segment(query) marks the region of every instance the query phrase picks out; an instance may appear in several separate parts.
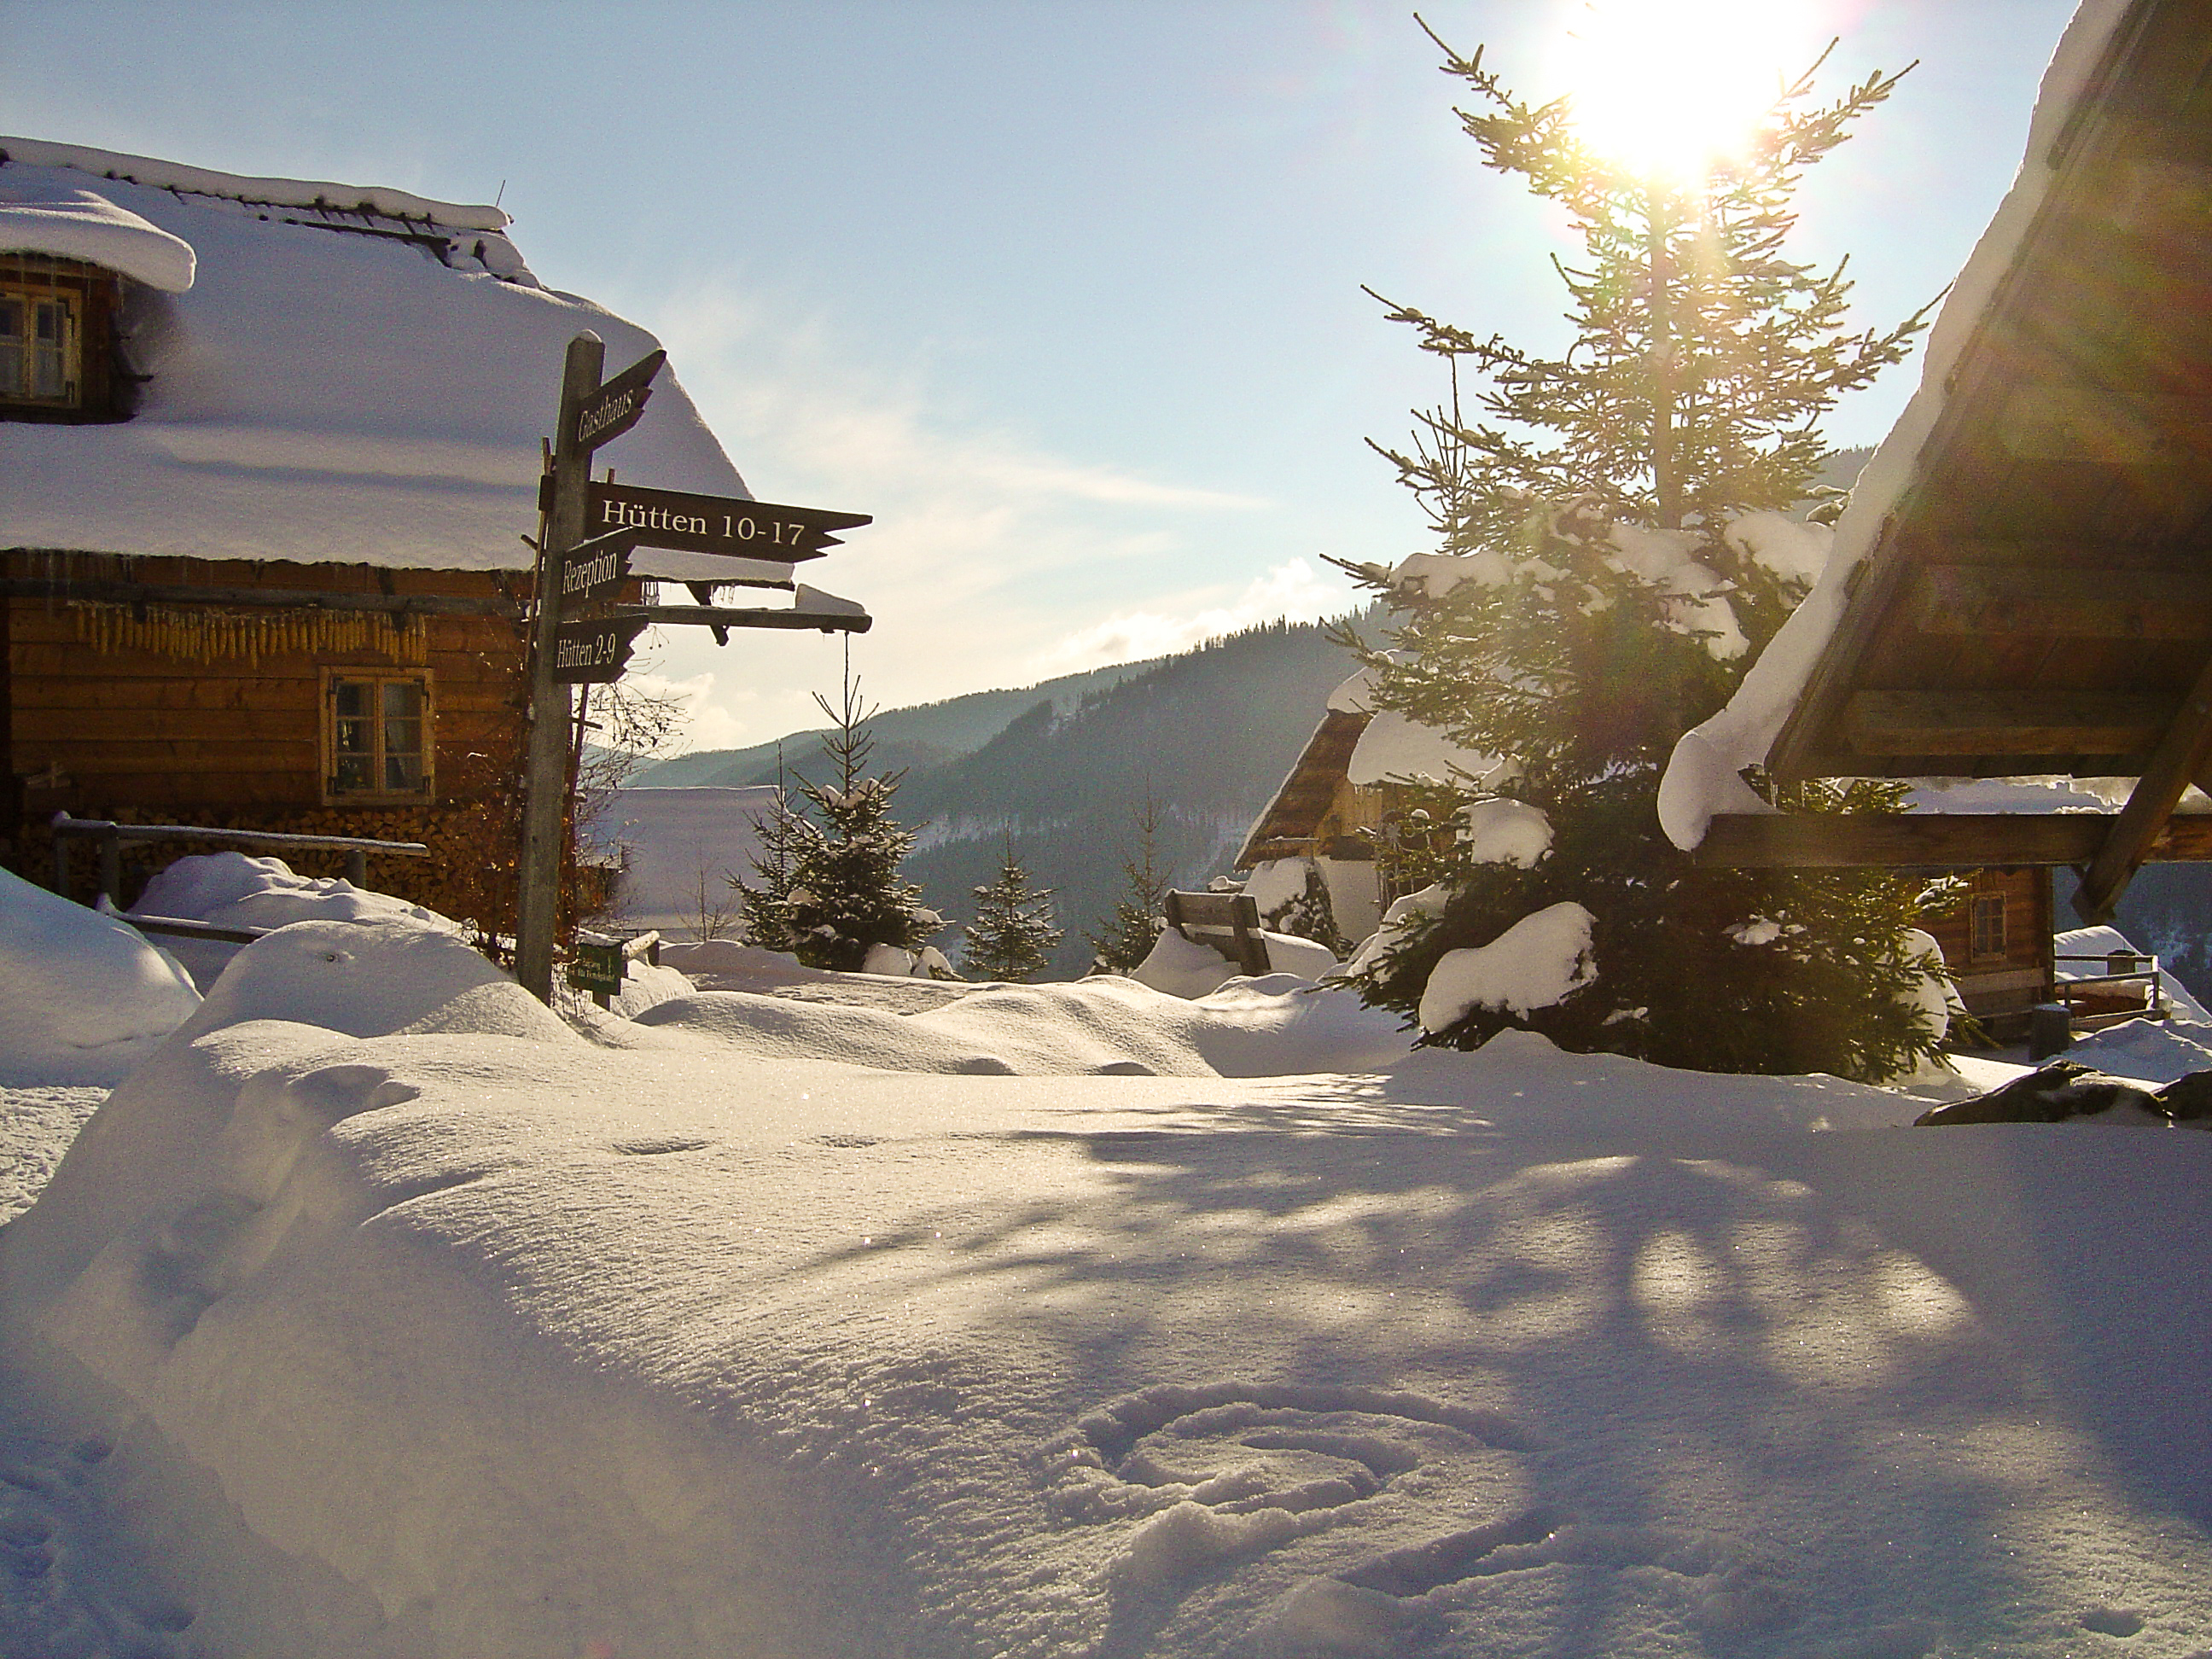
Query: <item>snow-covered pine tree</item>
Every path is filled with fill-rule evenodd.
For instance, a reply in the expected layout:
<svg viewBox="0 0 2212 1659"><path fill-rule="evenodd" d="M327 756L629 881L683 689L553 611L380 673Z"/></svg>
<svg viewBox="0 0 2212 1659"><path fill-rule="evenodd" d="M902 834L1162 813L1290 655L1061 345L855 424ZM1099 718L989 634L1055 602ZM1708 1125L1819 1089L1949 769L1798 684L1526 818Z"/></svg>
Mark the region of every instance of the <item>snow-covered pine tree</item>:
<svg viewBox="0 0 2212 1659"><path fill-rule="evenodd" d="M1167 876L1158 868L1158 842L1161 812L1158 802L1148 793L1142 807L1133 815L1137 840L1136 854L1123 862L1124 891L1098 933L1086 933L1085 938L1094 949L1091 972L1127 974L1142 963L1153 948L1164 925L1164 896L1169 889Z"/></svg>
<svg viewBox="0 0 2212 1659"><path fill-rule="evenodd" d="M1478 103L1461 116L1487 164L1564 208L1583 244L1580 263L1556 262L1569 295L1572 344L1552 359L1391 306L1454 374L1449 403L1423 414L1410 450L1380 449L1425 504L1443 547L1388 571L1354 568L1403 617L1389 653L1362 653L1378 670L1374 701L1514 764L1493 797L1465 799L1430 887L1401 902L1356 963L1367 999L1413 1015L1432 1042L1473 1048L1507 1026L1529 1026L1575 1049L1607 1049L1694 1069L1893 1074L1934 1047L1912 933L1922 896L1880 872L1700 871L1659 831L1656 787L1676 737L1717 709L1817 573L1827 532L1787 519L1829 453L1818 423L1834 400L1905 355L1925 313L1887 331L1849 331L1843 266L1822 272L1784 256L1800 179L1897 84L1876 74L1826 106L1811 102L1812 71L1784 90L1750 146L1686 182L1645 177L1595 152L1578 134L1571 102L1522 103L1483 64L1443 49ZM1879 786L1780 789L1754 779L1785 810L1871 810L1894 796ZM1468 368L1480 384L1468 410L1459 380Z"/></svg>
<svg viewBox="0 0 2212 1659"><path fill-rule="evenodd" d="M943 919L921 904L921 889L903 879L899 871L915 836L890 817L890 808L903 773L870 777L866 766L874 744L866 726L873 711L864 705L856 679L847 674L841 705L815 697L832 725L821 741L837 781L818 786L800 777L798 788L806 810L784 810L762 824L765 852L743 897L750 939L769 948L788 948L806 966L857 972L878 944L915 952L944 926Z"/></svg>
<svg viewBox="0 0 2212 1659"><path fill-rule="evenodd" d="M1000 872L994 882L972 889L977 903L976 920L963 930L966 945L962 965L970 976L1024 983L1045 968L1065 932L1054 927L1051 890L1031 888L1028 872L1015 853L1011 835L1006 839Z"/></svg>
<svg viewBox="0 0 2212 1659"><path fill-rule="evenodd" d="M797 880L795 871L799 848L813 831L813 826L791 807L779 746L778 793L771 808L755 820L760 850L751 860L753 880L732 876L745 941L762 949L788 951L794 949L787 898Z"/></svg>

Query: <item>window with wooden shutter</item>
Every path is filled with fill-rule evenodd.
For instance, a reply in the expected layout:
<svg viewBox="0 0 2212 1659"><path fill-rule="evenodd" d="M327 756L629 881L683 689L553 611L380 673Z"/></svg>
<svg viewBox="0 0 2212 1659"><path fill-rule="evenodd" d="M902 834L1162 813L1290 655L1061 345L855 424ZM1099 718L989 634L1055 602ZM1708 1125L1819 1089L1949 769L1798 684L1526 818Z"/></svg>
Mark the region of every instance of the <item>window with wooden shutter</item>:
<svg viewBox="0 0 2212 1659"><path fill-rule="evenodd" d="M0 419L76 422L118 419L113 394L118 383L112 362L112 312L118 284L113 274L82 262L17 252L0 253Z"/></svg>
<svg viewBox="0 0 2212 1659"><path fill-rule="evenodd" d="M327 799L419 801L430 798L434 784L433 697L428 672L391 673L343 669L325 669L324 790Z"/></svg>

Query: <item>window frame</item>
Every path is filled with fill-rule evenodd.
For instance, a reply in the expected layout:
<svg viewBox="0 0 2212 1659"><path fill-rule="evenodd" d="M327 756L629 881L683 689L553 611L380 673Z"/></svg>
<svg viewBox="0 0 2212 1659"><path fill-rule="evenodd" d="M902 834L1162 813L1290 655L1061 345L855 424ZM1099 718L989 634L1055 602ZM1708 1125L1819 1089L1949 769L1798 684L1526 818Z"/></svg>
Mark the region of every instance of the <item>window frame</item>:
<svg viewBox="0 0 2212 1659"><path fill-rule="evenodd" d="M22 252L0 253L0 295L20 301L25 307L26 343L35 339L35 308L41 301L65 303L71 316L70 338L63 344L66 394L55 398L19 394L10 386L0 386L0 422L104 422L122 417L114 404L115 377L109 362L118 281L114 273L81 261Z"/></svg>
<svg viewBox="0 0 2212 1659"><path fill-rule="evenodd" d="M1968 908L1969 948L1971 960L1980 962L2004 959L2010 951L2007 896L2002 890L1983 890L1972 894ZM1993 927L1984 930L1984 917L1994 916ZM1985 948L1984 939L1993 934L1994 947Z"/></svg>
<svg viewBox="0 0 2212 1659"><path fill-rule="evenodd" d="M427 667L396 668L374 665L322 665L320 670L319 796L323 805L429 805L435 798L435 685L432 672ZM338 787L337 698L341 684L367 684L375 688L370 699L378 710L373 719L372 770L380 783L388 754L384 745L383 686L394 682L418 686L421 696L421 787L416 790L393 791L381 787L359 789Z"/></svg>

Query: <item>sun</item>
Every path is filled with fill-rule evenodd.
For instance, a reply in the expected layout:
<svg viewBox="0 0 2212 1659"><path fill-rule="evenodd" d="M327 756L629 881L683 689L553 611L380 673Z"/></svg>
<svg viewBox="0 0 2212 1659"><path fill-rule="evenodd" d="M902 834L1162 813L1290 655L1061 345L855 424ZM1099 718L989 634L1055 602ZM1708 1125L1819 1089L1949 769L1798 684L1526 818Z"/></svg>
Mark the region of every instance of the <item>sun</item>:
<svg viewBox="0 0 2212 1659"><path fill-rule="evenodd" d="M1579 132L1595 151L1640 176L1683 185L1698 182L1716 163L1742 152L1785 81L1808 67L1824 39L1817 0L1572 0L1561 49L1563 76Z"/></svg>

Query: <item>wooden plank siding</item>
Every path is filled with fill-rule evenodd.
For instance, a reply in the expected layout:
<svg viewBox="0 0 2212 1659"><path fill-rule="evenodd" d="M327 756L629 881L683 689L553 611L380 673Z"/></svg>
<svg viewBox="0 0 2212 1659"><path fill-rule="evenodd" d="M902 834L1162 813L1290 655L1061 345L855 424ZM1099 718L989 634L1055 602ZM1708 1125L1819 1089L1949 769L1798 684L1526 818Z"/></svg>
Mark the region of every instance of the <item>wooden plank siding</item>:
<svg viewBox="0 0 2212 1659"><path fill-rule="evenodd" d="M1969 1012L1983 1019L2021 1012L2053 995L2052 960L2053 908L2049 871L2042 867L1975 870L1964 877L1969 890L1954 909L1923 921L1922 927L1937 940ZM1997 896L2003 903L2005 950L1978 954L1973 948L1972 915L1975 899Z"/></svg>
<svg viewBox="0 0 2212 1659"><path fill-rule="evenodd" d="M421 614L422 663L376 649L300 650L205 659L134 647L100 650L83 640L71 594L94 599L117 586L380 595L386 601L434 595L510 611L526 579L520 573L392 570L368 567L51 555L16 551L0 556L0 574L13 579L17 596L0 599L4 617L6 741L13 777L21 781L15 867L42 881L52 869L46 824L54 814L427 841L434 848L432 860L371 860L372 883L450 914L496 919L502 912L511 794L523 735L523 643L516 623L502 615ZM427 673L430 686L434 795L416 802L325 796L324 670ZM143 844L131 849L125 893L161 862L209 846ZM33 580L59 587L33 598L21 592ZM333 874L308 855L296 867Z"/></svg>

